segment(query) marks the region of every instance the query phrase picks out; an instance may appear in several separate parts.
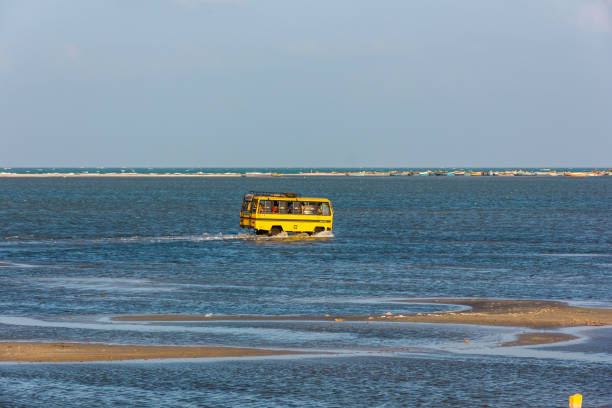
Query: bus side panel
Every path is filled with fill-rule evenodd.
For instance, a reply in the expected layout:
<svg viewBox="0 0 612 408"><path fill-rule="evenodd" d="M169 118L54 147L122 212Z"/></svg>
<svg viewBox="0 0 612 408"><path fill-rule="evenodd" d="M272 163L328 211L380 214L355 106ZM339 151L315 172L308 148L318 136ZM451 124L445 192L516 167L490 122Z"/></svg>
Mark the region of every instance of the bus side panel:
<svg viewBox="0 0 612 408"><path fill-rule="evenodd" d="M285 232L314 232L317 227L321 227L327 230L331 230L333 226L331 217L310 217L306 219L302 217L289 218L289 216L282 217L272 216L268 216L257 214L252 220L253 229L269 231L273 226L280 226Z"/></svg>
<svg viewBox="0 0 612 408"><path fill-rule="evenodd" d="M305 232L313 232L319 227L331 231L333 227L333 208L330 201L321 199L300 197L294 198L280 199L277 197L260 196L251 200L250 214L244 222L245 226L257 230L270 231L272 227L279 226L285 231L298 233ZM260 201L267 201L306 202L325 203L329 205L329 215L307 215L301 214L297 215L284 213L258 213L260 205Z"/></svg>

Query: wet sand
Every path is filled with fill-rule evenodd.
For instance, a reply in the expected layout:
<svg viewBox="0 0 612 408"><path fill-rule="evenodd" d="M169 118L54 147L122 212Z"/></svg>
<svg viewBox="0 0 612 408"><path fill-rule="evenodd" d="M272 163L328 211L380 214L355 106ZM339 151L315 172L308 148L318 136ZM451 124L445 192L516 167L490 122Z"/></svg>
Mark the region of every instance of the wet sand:
<svg viewBox="0 0 612 408"><path fill-rule="evenodd" d="M471 307L467 310L409 314L355 315L294 316L228 316L214 315L210 316L192 315L165 315L121 316L114 319L120 321L178 321L253 320L315 320L332 321L340 323L346 321L380 321L432 323L472 324L477 325L523 327L537 329L550 329L566 327L612 325L612 309L585 308L570 306L566 302L530 300L453 299L452 299L408 299L402 301L409 303L430 303L459 305ZM516 346L548 344L576 339L576 336L552 332L539 332L535 333L520 333L516 340L501 344L501 346Z"/></svg>
<svg viewBox="0 0 612 408"><path fill-rule="evenodd" d="M114 317L118 321L184 321L247 320L269 320L273 321L292 320L371 321L395 321L433 323L445 323L524 327L540 329L582 326L603 326L612 324L612 309L585 308L570 306L566 302L530 300L451 299L406 299L401 302L414 303L431 303L469 306L470 310L447 311L443 312L408 314L336 315L314 316L288 316L216 315L136 315Z"/></svg>
<svg viewBox="0 0 612 408"><path fill-rule="evenodd" d="M103 344L67 343L15 342L0 342L0 361L21 362L78 362L127 360L142 359L197 358L273 356L304 353L281 350L274 350L243 348L221 347L160 346L107 345Z"/></svg>
<svg viewBox="0 0 612 408"><path fill-rule="evenodd" d="M477 325L521 327L536 329L553 329L567 327L598 326L612 325L612 309L587 308L570 306L565 302L532 300L501 300L479 299L411 299L403 301L411 303L433 303L469 306L470 310L451 311L432 313L403 315L379 316L375 320L407 321L411 322L434 323L471 324ZM529 332L518 334L515 340L499 344L503 347L549 344L577 339L574 335L556 332Z"/></svg>
<svg viewBox="0 0 612 408"><path fill-rule="evenodd" d="M577 339L578 337L568 334L563 333L545 332L540 332L538 333L522 333L518 335L516 340L508 342L503 343L499 346L505 347L530 345L549 344Z"/></svg>
<svg viewBox="0 0 612 408"><path fill-rule="evenodd" d="M422 299L410 299L405 302L415 302L449 304L469 306L470 310L453 311L438 313L431 313L420 315L409 315L398 320L419 322L475 324L479 325L524 327L540 329L585 326L601 326L612 325L612 309L586 308L573 306L569 306L566 302L554 301L526 300L500 300L478 299L436 299L432 300Z"/></svg>

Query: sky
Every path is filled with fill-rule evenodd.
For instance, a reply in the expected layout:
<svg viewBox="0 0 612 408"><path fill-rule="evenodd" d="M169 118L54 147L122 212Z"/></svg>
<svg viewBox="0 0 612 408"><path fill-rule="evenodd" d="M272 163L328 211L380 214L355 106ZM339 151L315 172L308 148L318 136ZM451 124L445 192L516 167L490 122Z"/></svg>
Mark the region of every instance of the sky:
<svg viewBox="0 0 612 408"><path fill-rule="evenodd" d="M612 167L612 0L308 0L86 0L0 0L0 167L156 166L218 167Z"/></svg>

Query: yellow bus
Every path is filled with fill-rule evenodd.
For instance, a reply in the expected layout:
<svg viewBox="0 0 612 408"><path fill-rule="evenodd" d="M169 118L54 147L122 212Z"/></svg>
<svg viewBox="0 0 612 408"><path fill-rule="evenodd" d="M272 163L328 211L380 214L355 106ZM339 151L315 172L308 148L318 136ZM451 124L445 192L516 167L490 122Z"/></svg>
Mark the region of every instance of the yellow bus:
<svg viewBox="0 0 612 408"><path fill-rule="evenodd" d="M330 200L323 198L301 197L295 193L279 192L253 192L244 195L242 207L240 214L240 228L254 229L257 235L276 235L284 231L290 233L306 233L311 234L326 231L331 231L333 227L333 212Z"/></svg>

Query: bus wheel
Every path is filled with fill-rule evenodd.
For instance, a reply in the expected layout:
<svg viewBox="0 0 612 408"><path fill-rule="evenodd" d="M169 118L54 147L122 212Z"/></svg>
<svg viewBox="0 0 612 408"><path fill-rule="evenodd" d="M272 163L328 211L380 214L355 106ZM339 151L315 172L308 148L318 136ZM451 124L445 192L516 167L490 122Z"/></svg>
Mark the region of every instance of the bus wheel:
<svg viewBox="0 0 612 408"><path fill-rule="evenodd" d="M278 226L273 226L275 227L272 227L269 233L270 236L274 236L280 234L282 232L282 228Z"/></svg>
<svg viewBox="0 0 612 408"><path fill-rule="evenodd" d="M324 231L325 229L322 227L316 227L314 230L314 234L317 234Z"/></svg>
<svg viewBox="0 0 612 408"><path fill-rule="evenodd" d="M268 231L259 229L255 231L256 235L264 235L268 233Z"/></svg>

